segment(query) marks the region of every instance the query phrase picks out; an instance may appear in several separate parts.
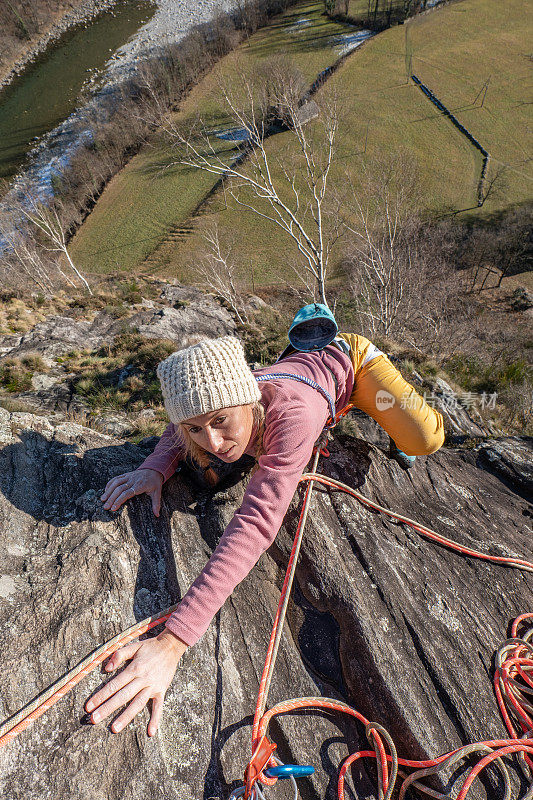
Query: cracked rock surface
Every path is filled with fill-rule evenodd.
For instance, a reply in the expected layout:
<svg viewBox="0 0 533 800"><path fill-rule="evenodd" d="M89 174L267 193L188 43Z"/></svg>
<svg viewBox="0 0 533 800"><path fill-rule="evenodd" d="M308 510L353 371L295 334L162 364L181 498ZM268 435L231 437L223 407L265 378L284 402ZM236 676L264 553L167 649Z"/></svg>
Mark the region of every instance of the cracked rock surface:
<svg viewBox="0 0 533 800"><path fill-rule="evenodd" d="M218 336L234 333L235 325L231 314L211 296L198 290L178 285L165 285L157 302L145 301L137 307L131 306L127 321L128 328L136 328L147 338L169 338L181 346L187 346L190 341L206 336ZM125 322L104 311L98 311L91 320L74 320L71 316L51 315L20 336L0 335L0 359L17 357L36 352L48 360L75 348L92 350L110 342L124 330Z"/></svg>
<svg viewBox="0 0 533 800"><path fill-rule="evenodd" d="M510 620L531 608L533 575L458 555L424 540L414 530L387 520L346 495L318 487L314 495L268 703L317 694L341 699L390 730L400 755L412 758L433 757L472 740L502 737L505 731L491 687L493 650L507 637ZM138 466L147 450L72 423L52 425L46 417L0 410L0 717L3 721L107 639L136 621L176 603L202 568L243 496L247 477L234 476L213 494L178 473L165 484L161 517L154 518L149 500L136 497L114 516L104 511L98 498L108 479ZM147 738L145 710L121 734L113 735L105 725L83 725L83 703L103 679L97 670L0 752L0 798L83 800L225 798L239 784L250 753L251 726L261 671L294 533L301 498L296 496L277 539L223 607L200 642L185 653L169 691L158 736ZM376 445L340 434L319 468L382 504L419 521L457 541L487 552L532 558L530 486L509 477L518 458L531 460L532 439L510 437L498 461L498 442L480 449L443 448L405 472ZM348 716L305 711L275 719L268 730L283 761L315 765L315 776L298 781L303 800L335 799L339 764L349 752L367 748L363 728ZM372 768L356 764L346 783L355 785L358 798L374 798ZM478 784L471 797L495 799L504 795L495 775ZM267 796L292 798L291 786L280 782Z"/></svg>

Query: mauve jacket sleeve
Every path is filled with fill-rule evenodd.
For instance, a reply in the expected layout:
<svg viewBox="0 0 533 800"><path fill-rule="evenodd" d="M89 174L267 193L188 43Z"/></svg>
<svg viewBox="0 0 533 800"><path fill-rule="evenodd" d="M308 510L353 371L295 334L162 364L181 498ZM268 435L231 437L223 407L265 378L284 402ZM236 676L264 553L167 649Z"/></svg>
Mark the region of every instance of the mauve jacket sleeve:
<svg viewBox="0 0 533 800"><path fill-rule="evenodd" d="M258 469L250 478L241 507L235 513L205 567L184 596L178 608L168 619L166 626L188 645L194 645L205 632L214 616L234 589L246 576L275 539L304 469L312 454L313 446L322 428L327 414L325 402L319 395L316 402L317 408L309 409L309 403L295 403L293 397L280 414L279 408L271 424L266 424L263 445L266 453L260 456Z"/></svg>
<svg viewBox="0 0 533 800"><path fill-rule="evenodd" d="M138 469L146 468L155 470L159 472L163 475L165 481L174 473L179 462L183 459L185 451L184 445L179 432L176 428L173 423L169 423L162 435L152 454L145 459Z"/></svg>

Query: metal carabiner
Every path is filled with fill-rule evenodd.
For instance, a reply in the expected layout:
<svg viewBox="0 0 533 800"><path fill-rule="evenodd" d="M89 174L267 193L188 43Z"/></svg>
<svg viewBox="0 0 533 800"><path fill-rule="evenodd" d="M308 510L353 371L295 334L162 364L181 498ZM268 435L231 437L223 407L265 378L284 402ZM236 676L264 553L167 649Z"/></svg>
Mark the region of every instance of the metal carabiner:
<svg viewBox="0 0 533 800"><path fill-rule="evenodd" d="M292 777L298 778L301 777L306 777L312 775L315 771L313 766L307 765L284 764L274 767L270 767L264 770L264 776L271 778L286 779Z"/></svg>
<svg viewBox="0 0 533 800"><path fill-rule="evenodd" d="M228 798L228 800L237 800L237 798L241 797L245 794L246 787L245 785L241 785L243 786L236 787L231 793Z"/></svg>

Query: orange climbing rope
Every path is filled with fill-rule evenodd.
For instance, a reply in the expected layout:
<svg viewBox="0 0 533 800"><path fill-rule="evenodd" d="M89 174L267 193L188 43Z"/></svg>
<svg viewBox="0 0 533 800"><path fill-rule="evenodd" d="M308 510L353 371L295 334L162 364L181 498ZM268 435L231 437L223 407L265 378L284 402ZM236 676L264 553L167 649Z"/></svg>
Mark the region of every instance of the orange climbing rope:
<svg viewBox="0 0 533 800"><path fill-rule="evenodd" d="M268 648L260 684L252 731L252 757L245 771L245 785L231 796L244 796L245 800L263 796L257 785L273 786L279 778L265 775L265 771L279 763L272 755L273 746L267 739L267 728L272 717L301 708L324 708L349 714L365 726L366 735L373 749L357 752L347 757L341 766L338 782L338 799L344 800L344 779L349 766L360 758L372 758L378 761L378 800L389 800L396 787L399 766L417 770L403 780L398 797L403 800L409 785L435 798L444 800L448 797L422 784L420 779L445 770L475 752L487 753L468 773L456 800L465 800L473 782L480 772L493 763L499 768L505 787L504 800L511 800L511 782L502 756L519 753L521 768L531 788L524 799L533 797L533 762L529 756L533 754L533 708L525 695L533 693L533 646L528 642L533 636L533 627L521 638L516 638L518 626L527 619L533 619L533 613L520 615L512 625L512 639L504 643L497 654L495 689L500 709L511 738L473 743L430 760L418 761L398 758L393 741L385 729L377 723L371 722L353 708L334 699L318 697L306 697L284 701L264 713L282 627L313 487L316 482L346 492L367 506L411 527L425 537L459 553L533 573L533 563L519 558L493 556L461 545L404 516L391 511L365 497L345 484L317 473L316 467L320 453L317 449L311 473L304 474L301 480L308 483ZM521 739L510 717L517 719L522 729Z"/></svg>
<svg viewBox="0 0 533 800"><path fill-rule="evenodd" d="M7 719L0 727L0 748L7 744L65 695L99 664L118 649L157 625L166 621L177 607L178 603L161 612L133 625L124 631L118 634L91 653L87 657L15 714Z"/></svg>
<svg viewBox="0 0 533 800"><path fill-rule="evenodd" d="M431 529L405 516L391 511L375 502L370 500L352 488L338 481L320 474L307 473L302 476L302 481L308 481L319 482L329 487L339 489L355 498L368 507L380 512L397 521L408 525L426 538L464 555L523 570L533 572L533 563L523 559L511 557L504 557L487 554L482 552L462 545L437 533Z"/></svg>
<svg viewBox="0 0 533 800"><path fill-rule="evenodd" d="M349 714L363 724L372 749L357 752L347 757L341 766L338 782L338 799L344 800L344 779L350 764L361 758L376 759L378 767L378 800L390 800L399 776L398 766L417 770L403 779L398 798L402 800L408 788L413 787L433 797L445 800L446 796L423 785L421 779L452 766L474 752L484 753L483 758L469 772L456 800L465 800L473 782L480 772L492 764L499 768L505 787L505 795L501 800L511 800L511 783L502 756L518 753L520 766L533 791L533 708L527 697L533 694L533 626L519 638L518 630L525 620L533 619L533 613L523 614L514 621L511 632L512 638L502 644L497 654L494 686L496 695L510 738L470 744L432 760L416 761L398 758L392 738L380 724L369 721L355 709L335 699L316 697L305 697L284 701L265 712L267 698L312 492L315 482L346 492L365 505L411 527L426 538L462 554L527 571L533 572L533 563L520 558L492 556L463 546L408 518L389 510L365 497L350 487L316 472L319 453L325 451L316 450L311 472L303 475L301 480L308 483L267 652L252 729L252 757L245 771L245 785L232 795L250 798L262 795L258 783L268 786L275 784L278 778L264 775L266 769L279 763L273 755L276 746L268 740L266 733L270 721L274 716L301 708L322 708ZM0 725L0 747L11 741L62 697L86 675L107 657L125 644L166 620L179 605L177 604L132 626L105 643L17 713ZM529 791L524 799L533 796Z"/></svg>

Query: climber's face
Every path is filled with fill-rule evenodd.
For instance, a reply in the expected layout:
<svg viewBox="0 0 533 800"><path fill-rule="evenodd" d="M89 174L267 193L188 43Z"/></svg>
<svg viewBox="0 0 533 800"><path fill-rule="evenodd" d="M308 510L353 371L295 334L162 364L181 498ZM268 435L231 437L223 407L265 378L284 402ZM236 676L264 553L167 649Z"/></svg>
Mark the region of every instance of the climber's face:
<svg viewBox="0 0 533 800"><path fill-rule="evenodd" d="M221 409L184 420L181 424L185 427L194 442L208 452L229 463L236 461L242 456L249 442L252 433L253 421L252 405L240 405Z"/></svg>

